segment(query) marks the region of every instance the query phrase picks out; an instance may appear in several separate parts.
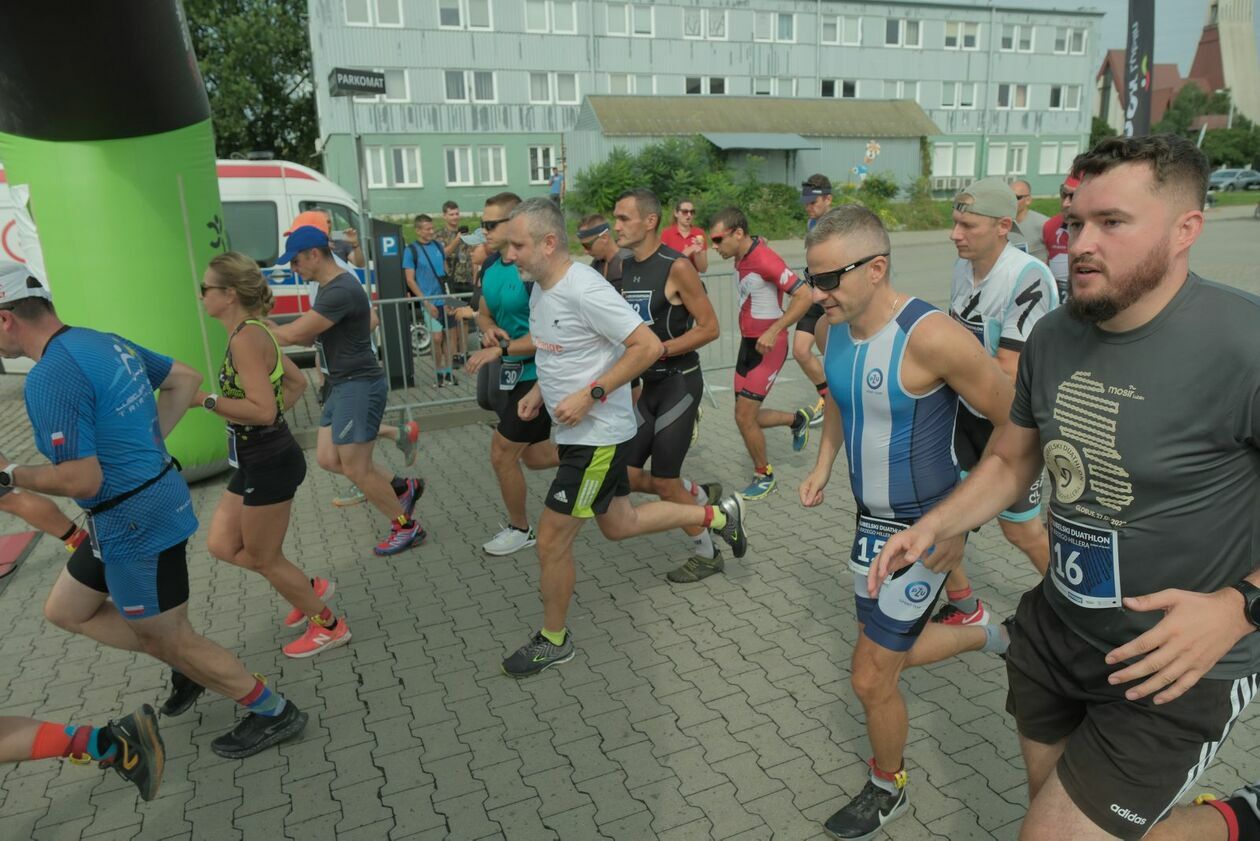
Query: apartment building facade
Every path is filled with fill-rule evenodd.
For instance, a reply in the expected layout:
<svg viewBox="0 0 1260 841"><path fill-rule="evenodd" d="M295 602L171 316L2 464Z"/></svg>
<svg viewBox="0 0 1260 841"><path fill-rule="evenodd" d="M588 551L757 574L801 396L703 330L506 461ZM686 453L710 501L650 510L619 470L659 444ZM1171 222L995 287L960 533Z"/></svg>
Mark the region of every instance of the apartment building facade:
<svg viewBox="0 0 1260 841"><path fill-rule="evenodd" d="M575 126L581 105L587 95L751 96L916 101L941 132L929 139L932 187L945 193L986 174L1027 178L1039 194L1052 194L1088 138L1101 12L1047 8L1035 10L957 2L824 2L820 0L665 0L649 4L598 0L310 0L310 25L321 139L327 175L353 192L358 188L350 119L362 135L371 208L378 213L433 211L450 198L466 209L479 207L486 197L507 188L524 195L545 195L550 168L565 159L566 136ZM375 98L330 98L325 82L333 66L380 70L387 76L387 92ZM755 109L748 114L748 132L794 132L793 126L763 125Z"/></svg>

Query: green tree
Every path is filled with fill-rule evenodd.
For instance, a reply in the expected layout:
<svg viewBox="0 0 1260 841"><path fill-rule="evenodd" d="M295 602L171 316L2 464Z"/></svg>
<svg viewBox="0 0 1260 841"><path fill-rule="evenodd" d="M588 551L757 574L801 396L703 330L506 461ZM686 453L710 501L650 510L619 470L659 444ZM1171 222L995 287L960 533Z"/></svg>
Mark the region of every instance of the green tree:
<svg viewBox="0 0 1260 841"><path fill-rule="evenodd" d="M315 166L319 163L314 150L318 136L308 29L307 0L183 0L194 47L209 96L216 140L216 153L221 158L252 151L271 151L279 158Z"/></svg>
<svg viewBox="0 0 1260 841"><path fill-rule="evenodd" d="M1208 94L1194 84L1187 84L1182 88L1169 106L1160 122L1152 127L1152 133L1172 133L1190 136L1192 124L1197 117L1209 114L1227 114L1229 110L1229 93L1224 91Z"/></svg>
<svg viewBox="0 0 1260 841"><path fill-rule="evenodd" d="M1116 136L1117 132L1105 121L1097 117L1093 117L1089 142L1089 148L1093 148L1102 140L1106 138Z"/></svg>

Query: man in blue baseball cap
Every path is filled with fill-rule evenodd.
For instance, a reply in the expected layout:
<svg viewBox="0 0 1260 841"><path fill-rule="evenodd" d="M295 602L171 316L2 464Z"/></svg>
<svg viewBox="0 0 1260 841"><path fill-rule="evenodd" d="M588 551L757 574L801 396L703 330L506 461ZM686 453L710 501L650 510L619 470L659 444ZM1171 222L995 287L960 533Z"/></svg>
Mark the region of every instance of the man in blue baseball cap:
<svg viewBox="0 0 1260 841"><path fill-rule="evenodd" d="M388 395L388 381L372 349L370 336L371 306L357 279L334 262L327 234L312 225L293 229L277 264L289 264L295 274L320 286L313 308L290 323L271 330L281 345L317 346L326 362L331 390L324 404L317 440L317 461L324 469L344 475L363 491L368 500L391 520L390 532L373 550L379 555L392 555L423 542L427 534L412 514L424 486L418 479L402 479L374 462L373 451Z"/></svg>

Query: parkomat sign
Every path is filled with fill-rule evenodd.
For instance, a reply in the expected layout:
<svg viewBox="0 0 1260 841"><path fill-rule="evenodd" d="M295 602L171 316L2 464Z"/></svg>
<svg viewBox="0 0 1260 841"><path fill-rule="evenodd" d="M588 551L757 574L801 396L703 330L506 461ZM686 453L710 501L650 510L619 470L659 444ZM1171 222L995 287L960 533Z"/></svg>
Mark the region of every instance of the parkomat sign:
<svg viewBox="0 0 1260 841"><path fill-rule="evenodd" d="M332 96L356 95L366 94L370 95L386 93L386 87L385 74L380 72L339 68L335 68L331 71L329 80L330 92Z"/></svg>

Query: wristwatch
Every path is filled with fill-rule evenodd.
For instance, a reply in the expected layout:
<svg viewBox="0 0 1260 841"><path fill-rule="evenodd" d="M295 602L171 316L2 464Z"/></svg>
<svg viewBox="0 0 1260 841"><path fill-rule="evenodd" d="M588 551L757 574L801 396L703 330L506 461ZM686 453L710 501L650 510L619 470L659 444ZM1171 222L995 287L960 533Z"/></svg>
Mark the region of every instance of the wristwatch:
<svg viewBox="0 0 1260 841"><path fill-rule="evenodd" d="M511 340L507 339L500 338L498 341L498 346L502 352L504 356L508 355L508 349L510 345Z"/></svg>
<svg viewBox="0 0 1260 841"><path fill-rule="evenodd" d="M12 463L0 470L0 487L10 488L14 486L14 471L19 465L16 463Z"/></svg>
<svg viewBox="0 0 1260 841"><path fill-rule="evenodd" d="M592 399L601 402L606 402L606 389L597 383L593 383L590 389L590 395Z"/></svg>
<svg viewBox="0 0 1260 841"><path fill-rule="evenodd" d="M215 394L208 394L203 400L201 405L206 411L214 412L216 408L219 399L219 395Z"/></svg>
<svg viewBox="0 0 1260 841"><path fill-rule="evenodd" d="M1242 580L1231 585L1243 595L1245 601L1244 608L1244 614L1253 627L1260 629L1260 589L1246 580Z"/></svg>

